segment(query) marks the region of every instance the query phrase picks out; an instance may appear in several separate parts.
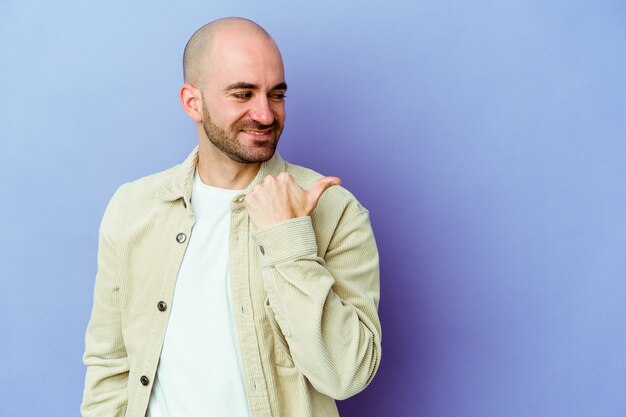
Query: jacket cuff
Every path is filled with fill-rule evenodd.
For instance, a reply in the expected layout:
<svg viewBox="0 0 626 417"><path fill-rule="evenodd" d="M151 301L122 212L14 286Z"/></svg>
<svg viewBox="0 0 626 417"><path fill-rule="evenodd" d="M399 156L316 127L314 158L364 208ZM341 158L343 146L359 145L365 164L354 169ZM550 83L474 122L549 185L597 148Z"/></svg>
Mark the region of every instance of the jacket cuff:
<svg viewBox="0 0 626 417"><path fill-rule="evenodd" d="M264 267L274 265L285 261L291 259L302 257L317 256L317 247L316 238L309 215L280 222L252 233L252 238L257 245L261 255L261 262Z"/></svg>

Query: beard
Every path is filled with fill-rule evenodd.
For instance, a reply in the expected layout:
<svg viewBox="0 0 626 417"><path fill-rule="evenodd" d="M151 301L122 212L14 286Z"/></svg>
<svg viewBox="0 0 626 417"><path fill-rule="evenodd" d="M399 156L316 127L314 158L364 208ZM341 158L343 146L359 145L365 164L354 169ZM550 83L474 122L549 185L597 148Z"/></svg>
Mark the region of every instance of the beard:
<svg viewBox="0 0 626 417"><path fill-rule="evenodd" d="M269 125L263 125L253 120L239 120L227 131L214 124L211 119L205 102L203 105L203 127L207 137L216 148L235 162L247 164L264 162L270 159L274 155L282 130L281 124L275 119L273 123ZM240 132L247 129L258 130L271 129L271 137L266 140L255 141L252 146L243 146L236 137Z"/></svg>

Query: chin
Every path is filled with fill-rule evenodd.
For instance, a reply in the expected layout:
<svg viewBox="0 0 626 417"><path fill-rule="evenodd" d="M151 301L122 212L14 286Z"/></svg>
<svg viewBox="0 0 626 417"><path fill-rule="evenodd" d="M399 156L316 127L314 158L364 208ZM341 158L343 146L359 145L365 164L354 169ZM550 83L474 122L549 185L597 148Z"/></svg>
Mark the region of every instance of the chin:
<svg viewBox="0 0 626 417"><path fill-rule="evenodd" d="M266 161L272 158L275 152L275 148L266 148L268 149L259 150L258 148L254 149L247 149L250 151L240 151L233 154L226 153L233 161L245 164L257 163L261 163Z"/></svg>

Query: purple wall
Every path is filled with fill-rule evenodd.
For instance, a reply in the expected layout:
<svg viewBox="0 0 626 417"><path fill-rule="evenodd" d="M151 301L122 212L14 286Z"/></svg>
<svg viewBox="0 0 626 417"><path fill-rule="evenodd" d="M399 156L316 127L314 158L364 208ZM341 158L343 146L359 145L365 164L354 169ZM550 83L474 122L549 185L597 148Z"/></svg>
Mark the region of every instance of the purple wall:
<svg viewBox="0 0 626 417"><path fill-rule="evenodd" d="M625 416L626 412L626 189L624 182L626 159L626 7L623 1L464 1L363 3L324 0L314 3L233 1L218 5L201 2L82 2L67 0L60 6L42 0L7 2L0 10L0 171L3 203L0 207L0 287L5 309L0 324L2 368L0 375L0 417L77 415L83 387L83 336L91 308L98 225L108 199L119 184L180 162L195 144L195 131L177 103L182 48L194 29L209 20L226 15L244 15L257 21L271 32L283 50L289 87L287 126L279 149L286 159L339 177L370 210L382 260L383 363L373 385L361 394L340 404L343 417L553 417Z"/></svg>

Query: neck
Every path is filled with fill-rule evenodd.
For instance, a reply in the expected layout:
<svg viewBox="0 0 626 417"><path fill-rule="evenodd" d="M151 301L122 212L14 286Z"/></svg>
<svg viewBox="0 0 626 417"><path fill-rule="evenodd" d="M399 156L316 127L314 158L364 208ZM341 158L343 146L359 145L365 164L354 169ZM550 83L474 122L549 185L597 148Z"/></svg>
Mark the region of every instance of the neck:
<svg viewBox="0 0 626 417"><path fill-rule="evenodd" d="M216 148L208 141L200 141L199 147L198 168L198 172L201 180L205 184L220 188L238 190L244 189L252 182L259 170L261 163L241 163L235 162Z"/></svg>

